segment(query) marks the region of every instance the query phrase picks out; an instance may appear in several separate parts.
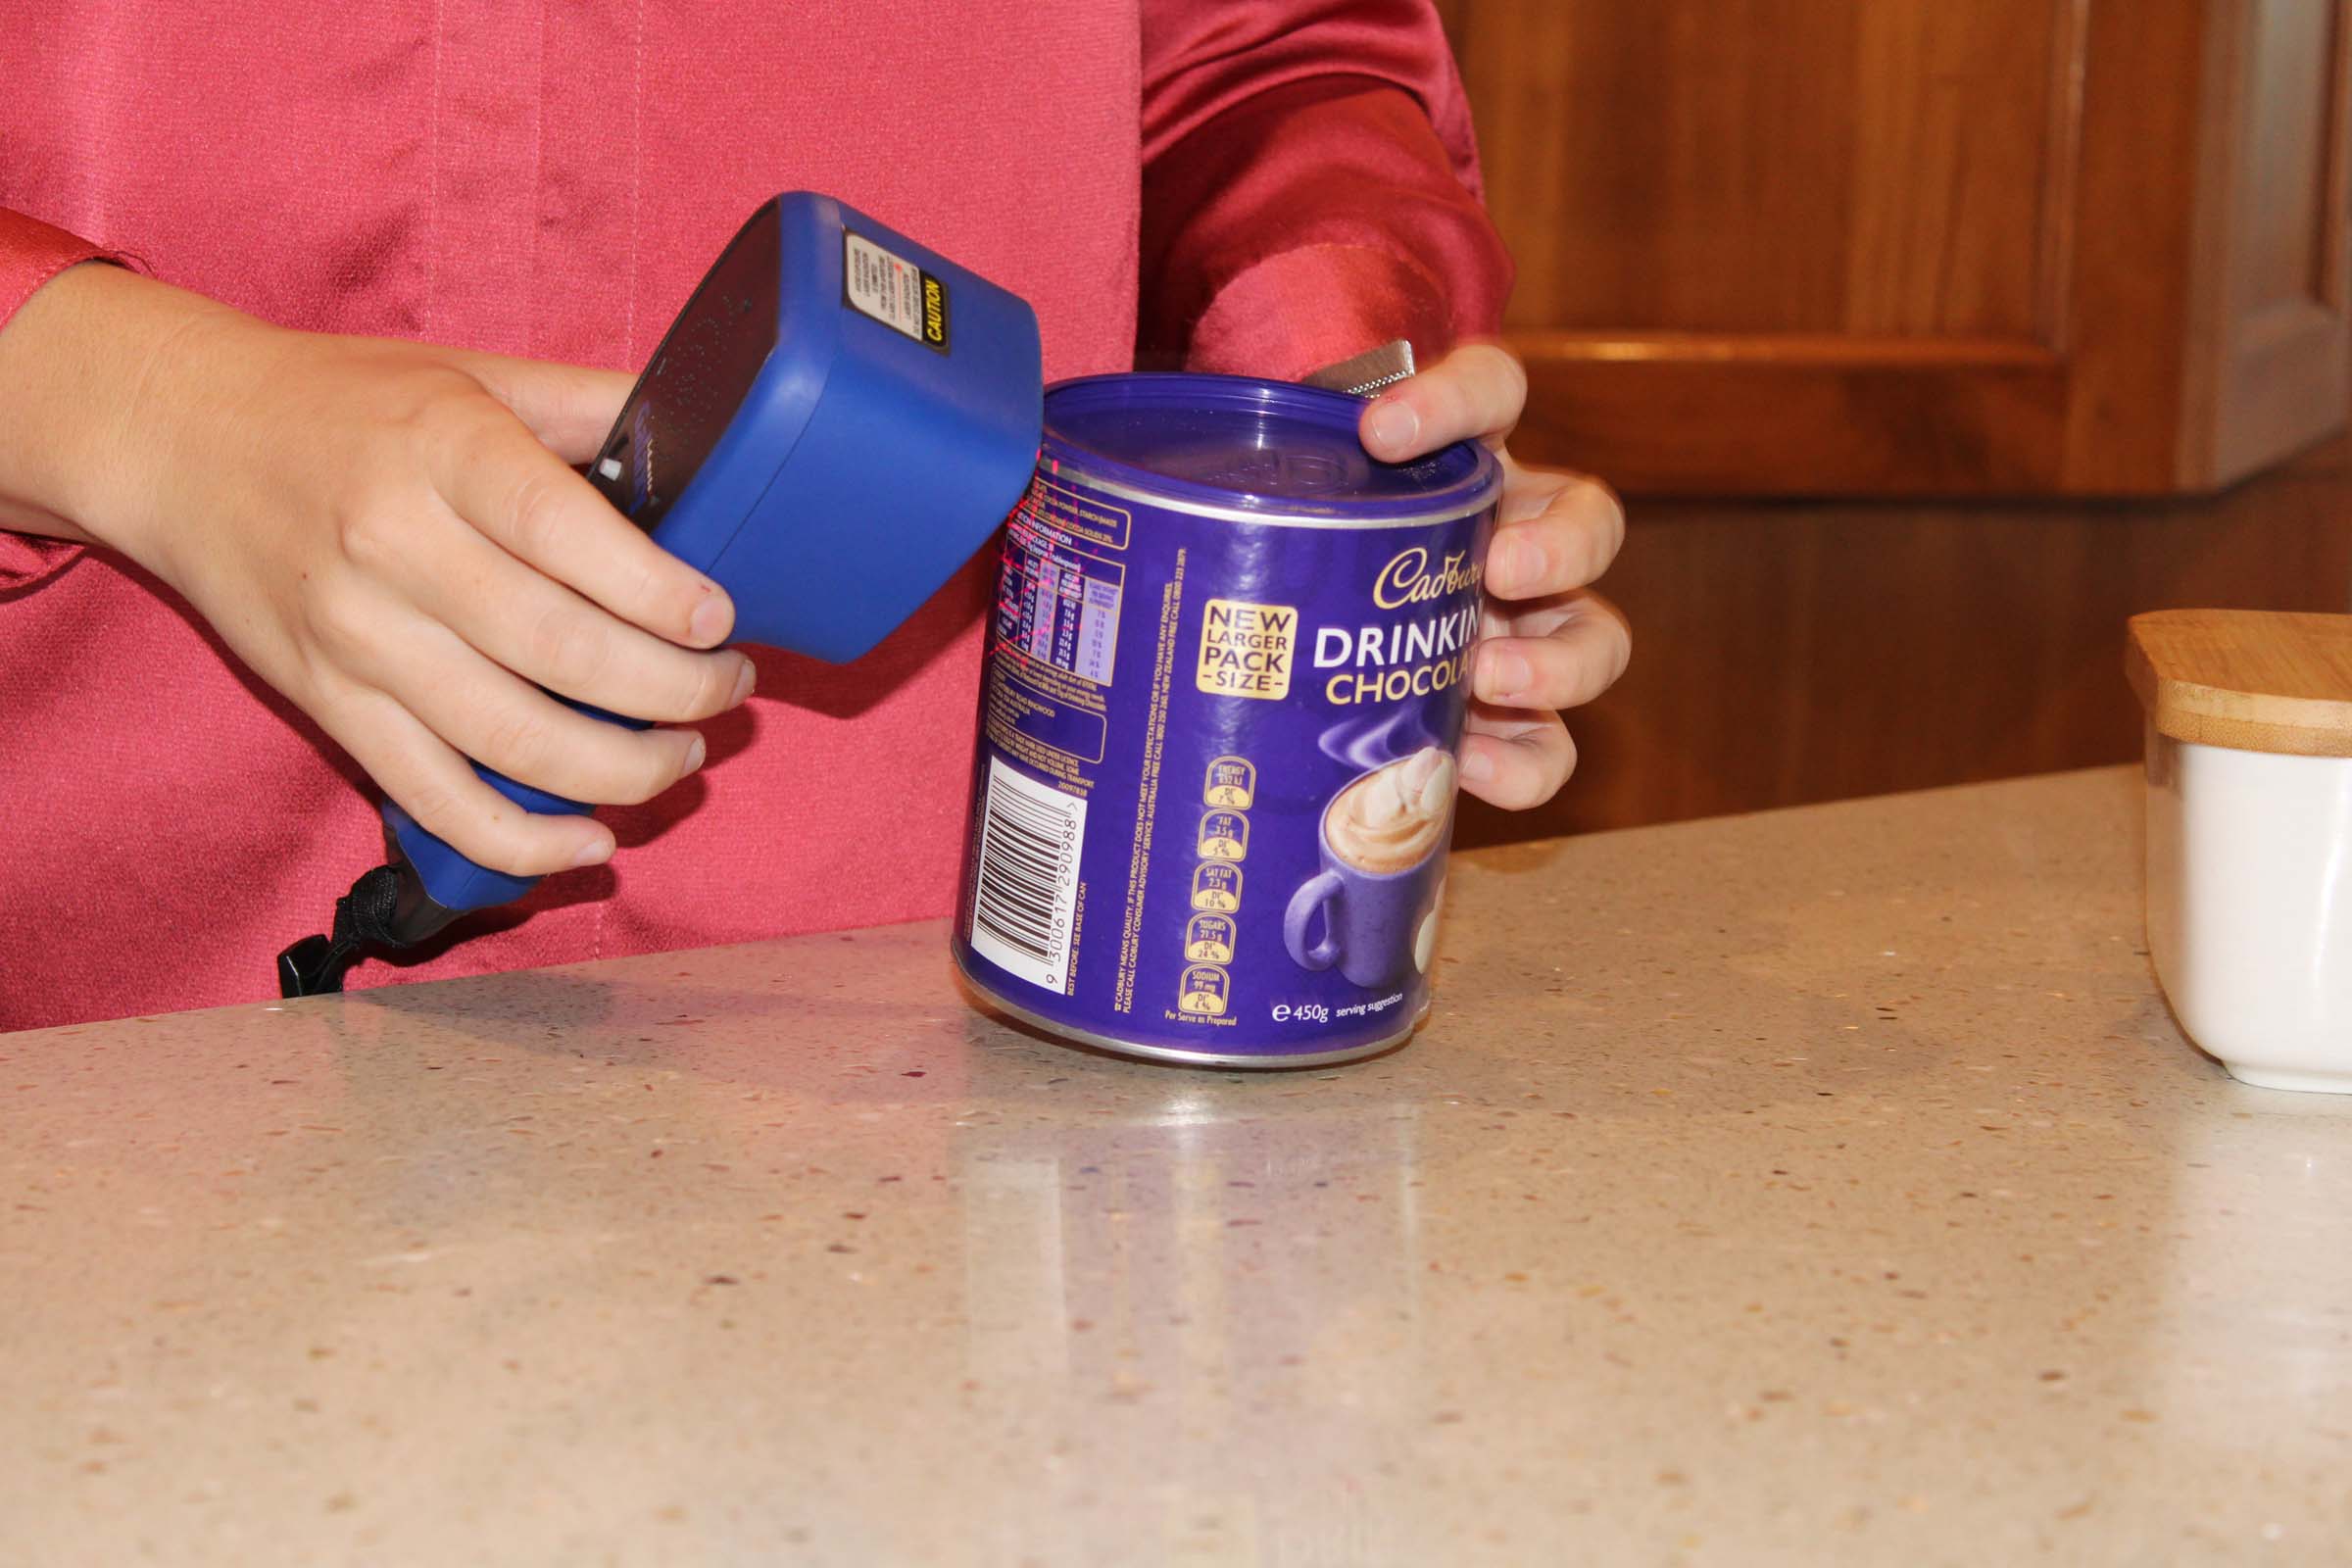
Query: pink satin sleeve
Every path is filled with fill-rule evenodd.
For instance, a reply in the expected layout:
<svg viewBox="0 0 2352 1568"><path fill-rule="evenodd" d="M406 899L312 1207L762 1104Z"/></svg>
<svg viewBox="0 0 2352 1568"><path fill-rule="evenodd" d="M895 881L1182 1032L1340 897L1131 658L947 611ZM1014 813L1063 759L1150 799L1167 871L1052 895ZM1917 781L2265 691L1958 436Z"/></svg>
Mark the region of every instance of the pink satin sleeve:
<svg viewBox="0 0 2352 1568"><path fill-rule="evenodd" d="M1139 364L1292 377L1396 337L1410 337L1426 363L1459 338L1497 331L1513 276L1509 257L1483 207L1469 108L1441 25L1428 0L1144 0L1144 193Z"/></svg>
<svg viewBox="0 0 2352 1568"><path fill-rule="evenodd" d="M60 228L0 206L0 331L39 287L68 267L95 259L122 261L122 257ZM60 569L81 550L79 545L0 530L0 595L28 586Z"/></svg>

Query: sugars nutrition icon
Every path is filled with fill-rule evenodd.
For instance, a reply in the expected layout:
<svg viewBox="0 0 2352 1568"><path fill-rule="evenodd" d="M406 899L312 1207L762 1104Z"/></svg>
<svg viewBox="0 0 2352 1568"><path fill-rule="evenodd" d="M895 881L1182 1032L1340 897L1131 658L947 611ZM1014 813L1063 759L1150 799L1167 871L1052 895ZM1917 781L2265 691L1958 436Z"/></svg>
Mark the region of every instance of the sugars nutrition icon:
<svg viewBox="0 0 2352 1568"><path fill-rule="evenodd" d="M1235 923L1229 916L1211 913L1195 915L1187 925L1185 956L1188 960L1220 964L1230 963L1233 956L1235 941Z"/></svg>

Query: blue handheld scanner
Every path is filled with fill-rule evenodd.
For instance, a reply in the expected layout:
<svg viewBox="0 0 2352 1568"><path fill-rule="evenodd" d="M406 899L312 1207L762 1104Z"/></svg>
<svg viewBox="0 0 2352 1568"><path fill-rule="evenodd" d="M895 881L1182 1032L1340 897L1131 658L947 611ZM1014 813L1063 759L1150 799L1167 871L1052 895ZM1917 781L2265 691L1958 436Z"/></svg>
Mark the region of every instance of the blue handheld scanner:
<svg viewBox="0 0 2352 1568"><path fill-rule="evenodd" d="M1042 436L1042 366L1038 320L1024 300L834 199L798 191L764 204L726 247L657 348L589 474L601 492L667 550L721 584L736 605L735 636L839 662L862 656L908 616L989 537L1028 486ZM287 994L339 987L341 958L360 941L418 942L461 913L520 898L536 881L477 866L389 803L383 812L398 883L377 890L389 905L346 942L347 911L338 909L335 959L311 937L280 958ZM475 765L483 779L533 812L589 809ZM332 969L322 984L304 982L305 964Z"/></svg>

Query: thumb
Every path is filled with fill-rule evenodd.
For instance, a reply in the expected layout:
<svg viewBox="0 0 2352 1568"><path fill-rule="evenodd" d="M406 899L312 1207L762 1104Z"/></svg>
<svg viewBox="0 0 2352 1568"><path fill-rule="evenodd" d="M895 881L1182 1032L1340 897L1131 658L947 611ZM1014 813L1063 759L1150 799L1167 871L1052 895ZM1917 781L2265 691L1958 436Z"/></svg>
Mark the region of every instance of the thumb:
<svg viewBox="0 0 2352 1568"><path fill-rule="evenodd" d="M635 378L626 372L503 356L467 353L459 356L459 365L510 410L557 456L571 466L586 463L595 456L625 402Z"/></svg>

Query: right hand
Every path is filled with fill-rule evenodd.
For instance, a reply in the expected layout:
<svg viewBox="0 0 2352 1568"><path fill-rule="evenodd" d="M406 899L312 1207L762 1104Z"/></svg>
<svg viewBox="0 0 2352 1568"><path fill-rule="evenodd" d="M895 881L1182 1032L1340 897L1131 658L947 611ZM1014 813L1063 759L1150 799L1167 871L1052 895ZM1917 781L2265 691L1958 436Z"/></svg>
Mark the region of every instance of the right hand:
<svg viewBox="0 0 2352 1568"><path fill-rule="evenodd" d="M567 466L592 459L632 384L628 375L403 342L289 331L109 266L75 267L37 292L0 333L0 524L108 544L176 588L259 675L300 707L421 825L481 865L530 876L607 859L613 836L591 816L529 814L479 780L466 759L557 795L592 804L642 803L702 764L705 742L692 729L632 731L574 711L547 690L643 720L686 722L740 705L754 683L749 658L720 650L735 616L723 590L654 544Z"/></svg>

